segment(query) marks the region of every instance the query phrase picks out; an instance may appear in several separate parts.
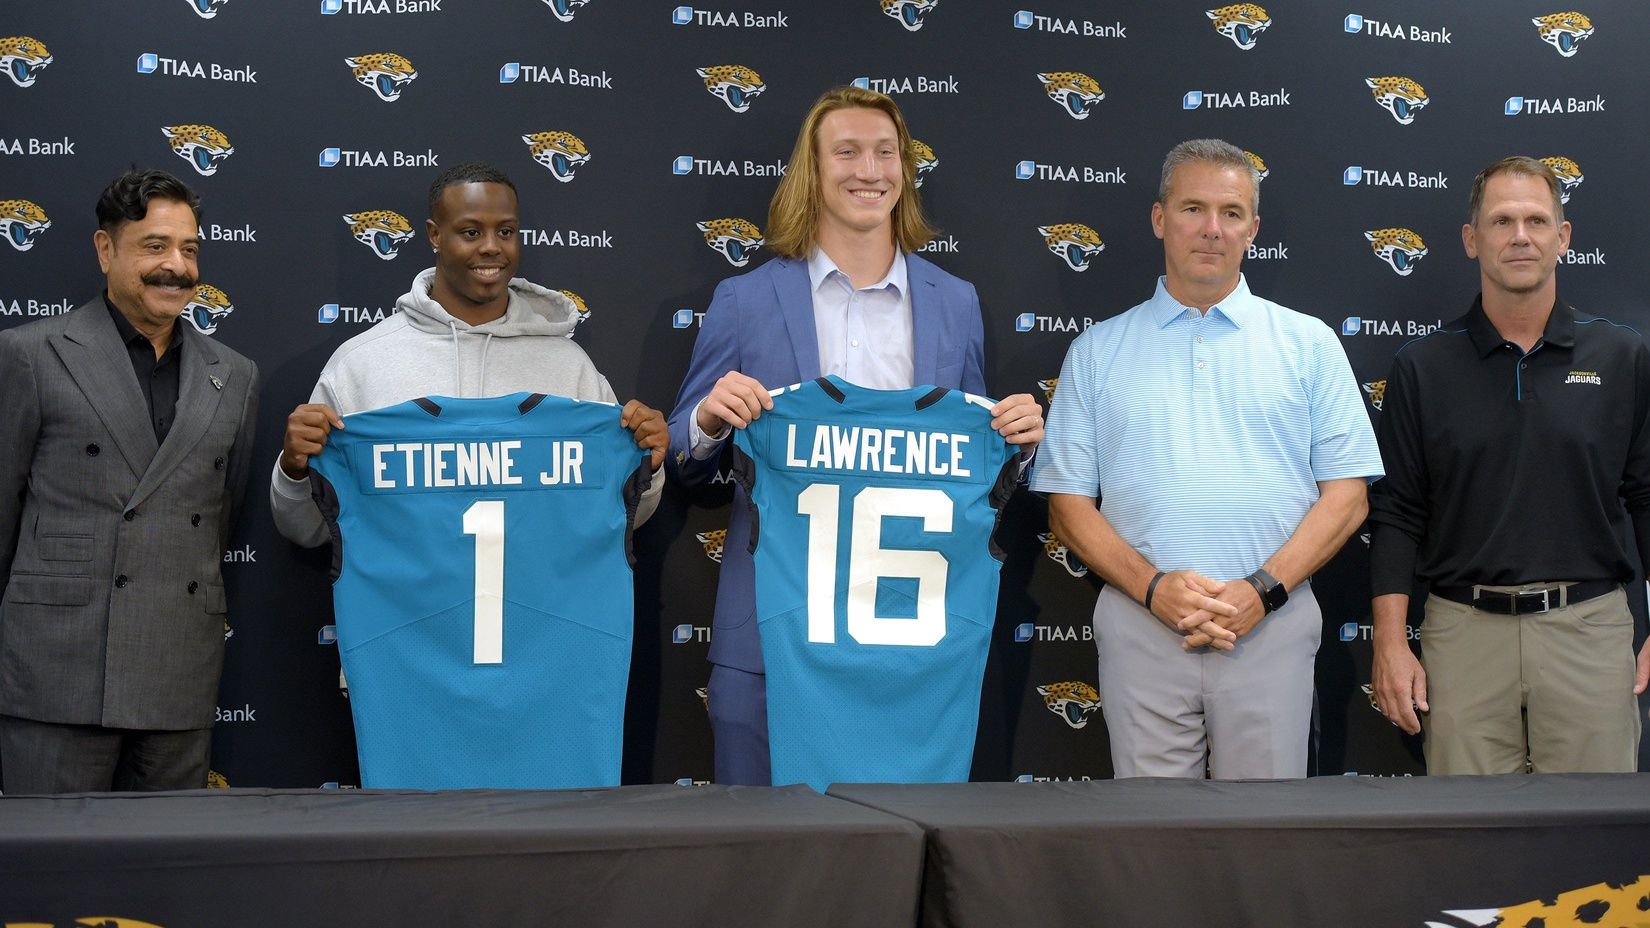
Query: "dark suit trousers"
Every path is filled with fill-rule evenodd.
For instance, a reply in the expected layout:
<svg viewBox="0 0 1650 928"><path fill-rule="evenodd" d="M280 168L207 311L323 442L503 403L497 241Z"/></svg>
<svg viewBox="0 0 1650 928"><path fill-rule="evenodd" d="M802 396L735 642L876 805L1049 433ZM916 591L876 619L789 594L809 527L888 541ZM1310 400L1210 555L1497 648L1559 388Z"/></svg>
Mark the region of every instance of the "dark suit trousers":
<svg viewBox="0 0 1650 928"><path fill-rule="evenodd" d="M206 788L211 729L176 731L150 731L111 729L98 726L49 723L0 715L0 787L7 795L118 791L147 791Z"/></svg>

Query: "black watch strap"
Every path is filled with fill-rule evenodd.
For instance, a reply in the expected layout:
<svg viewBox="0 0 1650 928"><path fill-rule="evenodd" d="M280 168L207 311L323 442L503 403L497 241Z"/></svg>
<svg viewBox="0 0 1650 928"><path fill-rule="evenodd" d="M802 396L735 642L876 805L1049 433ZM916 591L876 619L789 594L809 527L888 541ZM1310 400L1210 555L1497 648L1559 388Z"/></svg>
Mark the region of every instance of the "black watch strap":
<svg viewBox="0 0 1650 928"><path fill-rule="evenodd" d="M1263 569L1258 569L1245 578L1256 591L1260 598L1265 613L1269 614L1287 603L1288 595L1282 584Z"/></svg>

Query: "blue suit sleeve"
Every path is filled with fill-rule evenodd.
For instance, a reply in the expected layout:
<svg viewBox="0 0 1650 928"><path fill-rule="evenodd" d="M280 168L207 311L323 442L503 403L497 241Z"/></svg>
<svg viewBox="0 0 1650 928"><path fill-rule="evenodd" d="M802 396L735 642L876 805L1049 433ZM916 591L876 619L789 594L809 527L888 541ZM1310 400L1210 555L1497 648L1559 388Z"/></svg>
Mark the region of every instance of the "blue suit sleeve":
<svg viewBox="0 0 1650 928"><path fill-rule="evenodd" d="M983 320L981 306L974 285L965 283L966 293L965 303L967 310L964 322L967 333L964 364L961 381L962 388L967 392L982 396L995 395L988 393L984 378Z"/></svg>
<svg viewBox="0 0 1650 928"><path fill-rule="evenodd" d="M689 368L668 421L670 441L667 464L682 483L692 485L704 482L716 472L719 454L703 460L695 459L691 453L690 423L697 405L707 396L717 380L729 371L742 370L739 338L741 313L733 280L728 278L718 285L703 320L694 348Z"/></svg>

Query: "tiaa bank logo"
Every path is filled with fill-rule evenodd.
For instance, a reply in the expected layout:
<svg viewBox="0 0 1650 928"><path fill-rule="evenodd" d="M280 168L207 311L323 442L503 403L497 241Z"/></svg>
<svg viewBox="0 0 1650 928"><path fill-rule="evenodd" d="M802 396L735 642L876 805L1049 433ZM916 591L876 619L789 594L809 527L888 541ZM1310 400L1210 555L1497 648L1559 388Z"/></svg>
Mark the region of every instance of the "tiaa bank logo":
<svg viewBox="0 0 1650 928"><path fill-rule="evenodd" d="M31 201L23 199L0 200L0 233L8 244L18 251L27 251L31 249L40 235L50 228L51 221L41 206Z"/></svg>
<svg viewBox="0 0 1650 928"><path fill-rule="evenodd" d="M743 113L748 110L753 100L767 89L760 75L752 69L739 65L716 65L696 69L697 75L701 78L708 93L721 100L734 112Z"/></svg>
<svg viewBox="0 0 1650 928"><path fill-rule="evenodd" d="M1236 4L1205 11L1217 32L1231 40L1239 49L1247 51L1254 48L1259 35L1271 26L1272 21L1266 10L1256 4Z"/></svg>
<svg viewBox="0 0 1650 928"><path fill-rule="evenodd" d="M1256 181L1264 181L1269 175L1269 169L1265 161L1258 155L1245 149L1243 153L1246 158L1254 168L1256 172Z"/></svg>
<svg viewBox="0 0 1650 928"><path fill-rule="evenodd" d="M572 180L577 169L590 161L591 154L586 145L579 137L565 131L545 131L521 136L522 140L529 145L530 153L533 160L548 169L557 180L564 183Z"/></svg>
<svg viewBox="0 0 1650 928"><path fill-rule="evenodd" d="M1578 187L1584 181L1584 175L1579 165L1570 158L1559 156L1552 156L1539 159L1541 163L1546 165L1552 170L1559 180L1561 187L1560 195L1561 203L1567 204L1574 189Z"/></svg>
<svg viewBox="0 0 1650 928"><path fill-rule="evenodd" d="M920 188L926 178L940 163L937 155L929 145L919 140L913 139L911 143L911 157L915 173L913 186Z"/></svg>
<svg viewBox="0 0 1650 928"><path fill-rule="evenodd" d="M1101 709L1101 698L1095 687L1080 681L1067 681L1037 686L1037 691L1044 699L1045 707L1058 716L1071 728L1079 730L1085 727L1091 716Z"/></svg>
<svg viewBox="0 0 1650 928"><path fill-rule="evenodd" d="M761 230L754 224L742 218L725 218L698 222L697 227L702 233L707 246L722 255L735 267L744 267L764 242Z"/></svg>
<svg viewBox="0 0 1650 928"><path fill-rule="evenodd" d="M1401 276L1408 276L1414 271L1416 262L1428 255L1428 250L1422 238L1415 232L1407 228L1396 227L1366 231L1364 234L1375 256L1391 267L1394 272Z"/></svg>
<svg viewBox="0 0 1650 928"><path fill-rule="evenodd" d="M187 0L188 4L193 11L203 19L212 19L230 0Z"/></svg>
<svg viewBox="0 0 1650 928"><path fill-rule="evenodd" d="M591 0L545 0L546 4L557 19L564 22L571 21L579 8L588 4Z"/></svg>
<svg viewBox="0 0 1650 928"><path fill-rule="evenodd" d="M1552 46L1561 56L1572 57L1579 48L1579 43L1594 34L1594 27L1589 17L1579 12L1570 11L1550 14L1532 19L1532 23L1537 27L1540 40Z"/></svg>
<svg viewBox="0 0 1650 928"><path fill-rule="evenodd" d="M202 177L215 174L222 162L236 151L227 137L220 131L212 126L201 124L185 124L174 126L164 126L161 131L168 140L173 153L187 161Z"/></svg>
<svg viewBox="0 0 1650 928"><path fill-rule="evenodd" d="M343 215L343 220L348 226L352 238L369 248L381 260L393 260L398 256L399 248L414 237L414 230L405 216L391 210L370 210Z"/></svg>
<svg viewBox="0 0 1650 928"><path fill-rule="evenodd" d="M908 31L916 31L922 28L925 19L938 5L939 0L880 0L881 9L884 14L896 20Z"/></svg>
<svg viewBox="0 0 1650 928"><path fill-rule="evenodd" d="M218 288L208 284L201 283L197 285L189 303L184 308L183 315L199 333L209 335L215 333L219 324L236 309L228 295Z"/></svg>
<svg viewBox="0 0 1650 928"><path fill-rule="evenodd" d="M382 101L393 102L398 99L406 85L418 77L418 72L407 58L395 53L375 53L344 58L345 64L351 68L354 80L372 90Z"/></svg>
<svg viewBox="0 0 1650 928"><path fill-rule="evenodd" d="M1042 83L1045 94L1075 120L1086 119L1095 106L1105 98L1105 93L1095 79L1086 74L1071 71L1037 73L1037 79Z"/></svg>
<svg viewBox="0 0 1650 928"><path fill-rule="evenodd" d="M54 61L43 42L28 36L0 37L0 65L18 87L28 87L34 84L41 72Z"/></svg>
<svg viewBox="0 0 1650 928"><path fill-rule="evenodd" d="M1094 257L1104 250L1105 244L1091 227L1078 223L1064 223L1037 227L1037 232L1044 237L1044 241L1050 252L1062 259L1067 266L1074 271L1086 271Z"/></svg>
<svg viewBox="0 0 1650 928"><path fill-rule="evenodd" d="M1366 77L1366 85L1371 91L1376 103L1391 114L1400 124L1407 125L1412 123L1416 113L1430 103L1430 99L1420 84L1409 78L1400 76Z"/></svg>

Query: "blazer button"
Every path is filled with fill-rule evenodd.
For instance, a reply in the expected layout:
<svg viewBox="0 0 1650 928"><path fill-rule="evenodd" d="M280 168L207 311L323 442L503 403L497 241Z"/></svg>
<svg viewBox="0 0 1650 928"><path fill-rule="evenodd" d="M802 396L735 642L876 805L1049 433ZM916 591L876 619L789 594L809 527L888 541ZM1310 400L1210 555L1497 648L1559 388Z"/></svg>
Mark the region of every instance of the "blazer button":
<svg viewBox="0 0 1650 928"><path fill-rule="evenodd" d="M201 521L201 516L197 513L191 515L190 524L195 527L198 527Z"/></svg>
<svg viewBox="0 0 1650 928"><path fill-rule="evenodd" d="M116 577L114 582L117 588L123 588L128 585L129 579L127 575L121 574Z"/></svg>
<svg viewBox="0 0 1650 928"><path fill-rule="evenodd" d="M196 593L199 587L198 582L193 580L188 583L187 588L188 593L192 595Z"/></svg>
<svg viewBox="0 0 1650 928"><path fill-rule="evenodd" d="M225 463L225 459L220 456L214 459L214 469L219 470L223 470Z"/></svg>
<svg viewBox="0 0 1650 928"><path fill-rule="evenodd" d="M126 511L123 516L124 520L129 522L134 520L136 516L135 510L131 511Z"/></svg>
<svg viewBox="0 0 1650 928"><path fill-rule="evenodd" d="M100 447L95 443L91 443L86 446L85 450L88 456L97 456L100 452Z"/></svg>

